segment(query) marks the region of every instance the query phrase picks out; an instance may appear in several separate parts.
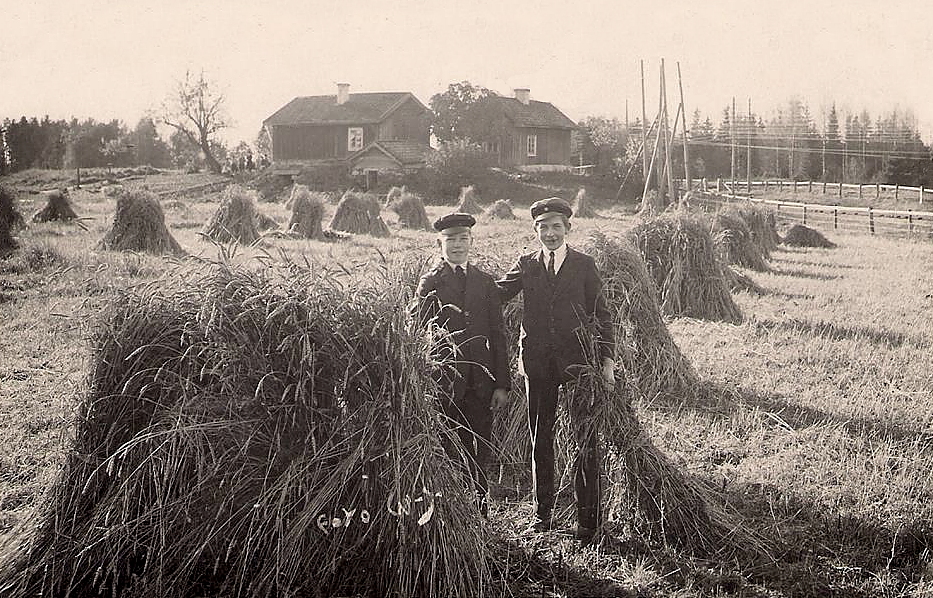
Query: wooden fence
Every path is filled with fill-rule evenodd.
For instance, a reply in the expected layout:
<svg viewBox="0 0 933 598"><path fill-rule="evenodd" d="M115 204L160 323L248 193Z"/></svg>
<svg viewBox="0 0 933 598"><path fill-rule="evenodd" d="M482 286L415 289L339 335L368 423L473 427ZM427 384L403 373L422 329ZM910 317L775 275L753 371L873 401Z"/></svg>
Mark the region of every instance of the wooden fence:
<svg viewBox="0 0 933 598"><path fill-rule="evenodd" d="M772 209L780 222L803 224L826 231L831 230L850 233L933 239L933 212L906 210L894 210L818 204L757 198L733 194L694 190L692 202L715 208L725 204L748 201Z"/></svg>
<svg viewBox="0 0 933 598"><path fill-rule="evenodd" d="M742 190L751 195L753 189L758 188L766 192L771 191L797 193L802 189L809 193L817 192L826 195L832 194L842 198L845 189L857 191L858 199L873 198L880 200L883 193L892 194L895 201L915 201L920 204L933 202L933 189L930 188L876 183L851 183L811 181L763 180L754 180L750 182L745 180L730 180L719 178L712 183L705 178L691 180L691 188L708 192L714 189L718 193L738 194ZM683 180L677 181L682 186Z"/></svg>

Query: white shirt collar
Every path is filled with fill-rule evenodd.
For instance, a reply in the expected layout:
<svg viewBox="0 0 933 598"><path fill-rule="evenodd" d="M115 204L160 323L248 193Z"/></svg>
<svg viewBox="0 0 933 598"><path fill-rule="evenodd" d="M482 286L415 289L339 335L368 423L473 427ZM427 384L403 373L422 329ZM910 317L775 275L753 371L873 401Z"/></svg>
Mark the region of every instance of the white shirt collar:
<svg viewBox="0 0 933 598"><path fill-rule="evenodd" d="M456 267L461 266L466 274L469 264L468 260L462 264L455 264L449 261L445 258L442 260L449 266L452 271L456 272Z"/></svg>
<svg viewBox="0 0 933 598"><path fill-rule="evenodd" d="M555 258L555 263L554 265L555 273L559 272L562 265L567 255L567 246L566 242L561 244L561 246L554 250ZM549 257L550 250L542 246L541 251L541 261L546 268Z"/></svg>

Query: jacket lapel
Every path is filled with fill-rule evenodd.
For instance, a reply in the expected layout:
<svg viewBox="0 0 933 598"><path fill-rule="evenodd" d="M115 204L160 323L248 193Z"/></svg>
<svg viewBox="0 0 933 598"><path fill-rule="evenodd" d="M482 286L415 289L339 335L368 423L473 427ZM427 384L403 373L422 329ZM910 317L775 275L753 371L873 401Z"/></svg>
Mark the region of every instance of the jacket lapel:
<svg viewBox="0 0 933 598"><path fill-rule="evenodd" d="M575 263L578 253L568 246L566 255L560 269L556 275L554 292L555 296L563 293L571 283L573 278L573 273L575 270Z"/></svg>

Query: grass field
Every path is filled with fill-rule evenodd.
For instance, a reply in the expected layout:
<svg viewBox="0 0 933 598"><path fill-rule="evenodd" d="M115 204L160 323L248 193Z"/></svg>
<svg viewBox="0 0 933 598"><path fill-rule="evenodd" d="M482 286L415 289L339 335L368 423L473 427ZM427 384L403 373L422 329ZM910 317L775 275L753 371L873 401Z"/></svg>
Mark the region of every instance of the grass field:
<svg viewBox="0 0 933 598"><path fill-rule="evenodd" d="M770 273L747 273L768 292L761 296L739 293L736 298L746 318L740 326L679 318L668 323L677 343L694 364L707 389L692 403L638 404L638 411L653 440L686 471L713 484L749 528L772 542L771 559L742 562L705 562L619 530L619 541L582 549L565 533L532 534L526 528L532 512L526 473L511 487L496 488L490 519L504 537L516 539L528 554L518 594L540 596L933 596L933 269L933 244L824 232L841 246L836 250L780 249L772 255ZM68 441L75 400L86 385L89 326L114 289L171 275L173 269L202 267L196 259L177 260L97 251L95 245L110 227L115 201L101 193L74 191L71 198L88 231L73 225L36 224L20 235L21 253L0 263L0 519L0 537L9 538L16 524L28 521L56 473ZM389 239L356 238L340 242L269 240L254 248L222 248L233 261L259 266L256 256L286 253L346 269L409 252L434 253L434 235L394 227L394 213L383 211L393 233ZM222 249L202 240L197 233L217 206L216 194L165 205L167 221L178 242L192 255L215 260ZM475 250L506 264L535 243L524 207L517 221L480 222L475 231ZM603 218L576 221L568 241L572 246L593 229L623 230L634 222L626 210L603 210ZM260 204L258 208L284 225L288 214L281 204ZM23 195L25 215L38 207L39 195ZM445 209L428 206L432 219Z"/></svg>

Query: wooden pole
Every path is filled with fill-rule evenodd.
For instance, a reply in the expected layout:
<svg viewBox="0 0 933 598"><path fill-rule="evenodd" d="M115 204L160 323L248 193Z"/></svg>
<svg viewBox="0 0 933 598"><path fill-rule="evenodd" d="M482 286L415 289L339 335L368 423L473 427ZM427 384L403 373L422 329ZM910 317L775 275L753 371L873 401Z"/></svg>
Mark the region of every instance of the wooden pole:
<svg viewBox="0 0 933 598"><path fill-rule="evenodd" d="M661 59L661 88L663 108L663 128L665 137L664 140L664 152L666 175L666 184L670 198L666 203L672 203L676 198L676 191L673 186L673 175L671 165L671 149L668 137L670 129L667 98L666 93L666 81L664 59Z"/></svg>
<svg viewBox="0 0 933 598"><path fill-rule="evenodd" d="M730 139L731 161L731 171L732 191L734 194L735 186L736 172L735 149L735 97L732 98L732 108L730 124Z"/></svg>
<svg viewBox="0 0 933 598"><path fill-rule="evenodd" d="M747 143L747 153L746 157L747 163L747 193L750 197L752 194L752 181L751 152L751 132L752 128L751 121L751 101L749 97L748 102L748 115L746 121L747 133L746 137Z"/></svg>
<svg viewBox="0 0 933 598"><path fill-rule="evenodd" d="M675 116L674 124L670 133L669 141L668 145L671 147L676 137L678 120L681 114L682 105L678 105L678 110ZM672 179L670 156L669 155L666 165L665 163L666 175L668 180ZM671 185L671 191L673 195L675 191L675 187Z"/></svg>
<svg viewBox="0 0 933 598"><path fill-rule="evenodd" d="M655 167L655 160L658 152L661 135L659 130L657 135L649 166L645 176L643 193L642 198L642 205L644 206L647 200L647 193L649 189L650 179Z"/></svg>
<svg viewBox="0 0 933 598"><path fill-rule="evenodd" d="M683 145L684 167L684 175L687 182L686 187L686 191L690 191L692 187L692 182L690 170L690 165L688 147L688 135L686 119L687 110L684 102L684 98L681 71L679 60L677 66L678 82L680 101L680 108L682 116L682 135Z"/></svg>
<svg viewBox="0 0 933 598"><path fill-rule="evenodd" d="M641 89L642 111L642 144L645 149L647 146L647 124L646 109L645 90L644 67L644 60L641 60ZM648 159L647 152L643 151L642 158L643 172L643 176L647 181L648 177Z"/></svg>

